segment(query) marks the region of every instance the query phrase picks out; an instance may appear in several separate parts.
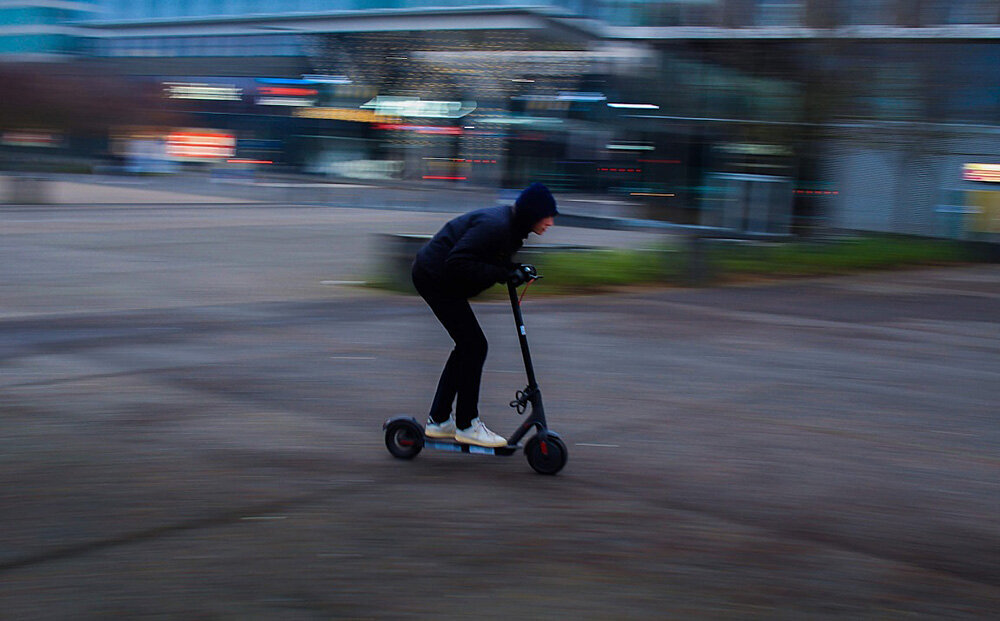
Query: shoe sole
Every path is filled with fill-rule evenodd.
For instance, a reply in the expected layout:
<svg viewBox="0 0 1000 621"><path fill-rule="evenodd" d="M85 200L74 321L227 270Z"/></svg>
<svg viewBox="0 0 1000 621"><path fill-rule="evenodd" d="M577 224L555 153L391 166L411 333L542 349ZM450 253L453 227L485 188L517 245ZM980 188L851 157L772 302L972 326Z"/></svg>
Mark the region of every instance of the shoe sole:
<svg viewBox="0 0 1000 621"><path fill-rule="evenodd" d="M427 437L437 439L453 439L455 438L454 434L442 433L443 432L426 431L425 429L424 435Z"/></svg>
<svg viewBox="0 0 1000 621"><path fill-rule="evenodd" d="M499 444L495 443L490 444L479 442L464 438L462 438L456 435L454 438L456 442L463 444L478 446L486 448L498 448L508 446L508 444L506 440Z"/></svg>

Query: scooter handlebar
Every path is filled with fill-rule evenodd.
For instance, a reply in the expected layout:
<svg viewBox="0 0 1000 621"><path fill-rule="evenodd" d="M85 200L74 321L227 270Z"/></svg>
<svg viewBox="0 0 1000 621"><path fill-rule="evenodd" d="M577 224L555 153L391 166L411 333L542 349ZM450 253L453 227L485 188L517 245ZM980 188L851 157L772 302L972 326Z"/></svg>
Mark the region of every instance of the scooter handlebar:
<svg viewBox="0 0 1000 621"><path fill-rule="evenodd" d="M508 279L509 283L516 287L529 282L542 278L542 277L534 266L530 264L518 264L512 271Z"/></svg>

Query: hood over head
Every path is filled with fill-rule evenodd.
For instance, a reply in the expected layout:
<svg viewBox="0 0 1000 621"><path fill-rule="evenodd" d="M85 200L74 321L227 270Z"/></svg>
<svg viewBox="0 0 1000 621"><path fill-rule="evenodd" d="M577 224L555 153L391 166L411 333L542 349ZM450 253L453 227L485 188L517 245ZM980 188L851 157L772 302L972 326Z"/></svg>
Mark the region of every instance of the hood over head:
<svg viewBox="0 0 1000 621"><path fill-rule="evenodd" d="M522 191L515 202L513 209L513 220L516 231L523 236L527 236L537 222L547 217L559 215L556 205L556 201L547 187L540 183L534 182Z"/></svg>

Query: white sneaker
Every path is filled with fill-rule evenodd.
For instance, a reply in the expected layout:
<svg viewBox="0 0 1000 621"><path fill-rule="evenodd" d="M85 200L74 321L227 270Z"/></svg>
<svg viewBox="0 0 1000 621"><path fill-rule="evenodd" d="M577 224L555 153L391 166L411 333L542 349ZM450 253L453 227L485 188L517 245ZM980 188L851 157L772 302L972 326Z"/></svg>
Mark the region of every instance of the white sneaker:
<svg viewBox="0 0 1000 621"><path fill-rule="evenodd" d="M435 423L432 419L428 418L425 426L424 435L430 438L442 438L451 439L455 437L456 431L456 427L454 414L445 421L441 423Z"/></svg>
<svg viewBox="0 0 1000 621"><path fill-rule="evenodd" d="M454 437L457 442L487 447L502 447L507 445L507 440L487 428L479 417L472 420L471 426L467 429L460 429L456 430Z"/></svg>

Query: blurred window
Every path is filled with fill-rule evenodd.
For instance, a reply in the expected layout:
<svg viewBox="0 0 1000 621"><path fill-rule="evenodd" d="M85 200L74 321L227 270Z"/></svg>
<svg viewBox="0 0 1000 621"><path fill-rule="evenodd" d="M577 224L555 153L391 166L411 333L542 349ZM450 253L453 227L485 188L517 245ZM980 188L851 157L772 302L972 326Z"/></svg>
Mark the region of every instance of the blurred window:
<svg viewBox="0 0 1000 621"><path fill-rule="evenodd" d="M190 37L188 40L188 44L189 56L198 56L209 55L212 48L212 44L211 37Z"/></svg>
<svg viewBox="0 0 1000 621"><path fill-rule="evenodd" d="M996 0L951 0L948 4L946 23L951 24L997 24L1000 11Z"/></svg>
<svg viewBox="0 0 1000 621"><path fill-rule="evenodd" d="M174 54L178 56L190 56L193 48L189 37L177 37L172 42L174 50Z"/></svg>
<svg viewBox="0 0 1000 621"><path fill-rule="evenodd" d="M840 113L848 116L889 120L917 120L921 121L996 124L1000 123L1000 47L990 43L973 43L928 42L916 44L894 43L873 43L856 45L852 49L854 64L845 75L865 75L865 80L847 80L842 84L845 97Z"/></svg>
<svg viewBox="0 0 1000 621"><path fill-rule="evenodd" d="M948 10L951 4L952 0L925 0L920 9L920 23L924 26L932 26L946 24L947 20Z"/></svg>
<svg viewBox="0 0 1000 621"><path fill-rule="evenodd" d="M756 25L763 26L797 27L802 25L804 12L803 0L759 0L756 9Z"/></svg>
<svg viewBox="0 0 1000 621"><path fill-rule="evenodd" d="M841 18L839 22L844 25L894 25L896 20L893 10L895 6L895 0L844 0L841 4Z"/></svg>
<svg viewBox="0 0 1000 621"><path fill-rule="evenodd" d="M246 55L252 48L250 41L253 37L241 36L232 36L227 38L227 47L231 55Z"/></svg>
<svg viewBox="0 0 1000 621"><path fill-rule="evenodd" d="M1000 47L987 43L966 43L935 46L937 50L926 61L934 67L933 78L928 86L936 96L942 100L943 116L948 120L1000 124Z"/></svg>

